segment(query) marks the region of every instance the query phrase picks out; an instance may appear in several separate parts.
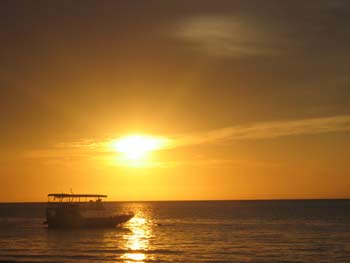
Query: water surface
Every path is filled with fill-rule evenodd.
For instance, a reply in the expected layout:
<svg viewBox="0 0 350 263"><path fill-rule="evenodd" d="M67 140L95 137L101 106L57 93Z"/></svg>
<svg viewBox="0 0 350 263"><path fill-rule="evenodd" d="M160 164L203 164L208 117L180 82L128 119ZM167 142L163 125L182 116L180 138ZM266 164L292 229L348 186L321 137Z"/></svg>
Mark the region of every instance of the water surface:
<svg viewBox="0 0 350 263"><path fill-rule="evenodd" d="M114 202L106 203L107 208L117 212L133 211L137 216L121 228L85 230L52 230L43 225L46 204L39 203L31 204L0 204L0 262L171 262L256 262L262 263L281 262L316 263L329 262L350 263L350 200L309 200L307 201L220 201L186 202Z"/></svg>

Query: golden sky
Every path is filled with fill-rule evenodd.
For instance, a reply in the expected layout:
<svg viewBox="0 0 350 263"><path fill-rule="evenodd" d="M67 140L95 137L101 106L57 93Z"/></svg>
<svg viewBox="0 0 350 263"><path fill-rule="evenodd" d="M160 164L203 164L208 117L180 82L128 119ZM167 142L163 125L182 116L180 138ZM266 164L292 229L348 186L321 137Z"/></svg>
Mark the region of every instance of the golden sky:
<svg viewBox="0 0 350 263"><path fill-rule="evenodd" d="M99 193L108 194L110 200L274 199L293 198L350 198L350 85L348 63L350 56L349 1L308 1L304 3L293 1L160 1L73 1L12 1L0 3L0 77L1 81L0 110L0 202L25 201L44 201L49 192Z"/></svg>

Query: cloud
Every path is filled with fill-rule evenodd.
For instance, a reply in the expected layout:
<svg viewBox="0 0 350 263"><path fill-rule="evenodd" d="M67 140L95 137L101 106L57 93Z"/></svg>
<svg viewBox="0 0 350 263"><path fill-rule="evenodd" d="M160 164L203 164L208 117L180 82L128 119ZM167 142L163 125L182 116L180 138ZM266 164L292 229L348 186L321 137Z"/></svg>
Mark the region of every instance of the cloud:
<svg viewBox="0 0 350 263"><path fill-rule="evenodd" d="M276 44L282 44L284 41L282 37L278 36L277 32L273 32L271 28L268 28L261 23L258 23L253 20L246 17L239 16L217 15L203 15L189 18L183 20L176 25L174 35L179 39L208 54L219 56L231 56L235 57L263 55L270 54L275 54L279 52L276 48Z"/></svg>
<svg viewBox="0 0 350 263"><path fill-rule="evenodd" d="M350 115L341 115L343 116L338 116L319 118L314 118L294 120L263 122L253 123L249 125L244 125L234 126L218 129L203 133L199 133L180 137L174 140L176 146L181 146L214 143L219 143L225 141L263 139L270 139L283 136L299 135L308 134L316 134L332 132L350 131Z"/></svg>
<svg viewBox="0 0 350 263"><path fill-rule="evenodd" d="M276 162L272 162L247 160L238 160L226 159L220 158L222 159L214 158L216 159L201 157L203 158L198 158L194 160L182 160L154 162L153 161L149 163L149 166L153 166L152 167L156 166L160 168L170 168L180 166L186 166L191 167L198 166L196 167L202 166L200 167L206 166L210 167L217 166L230 166L241 167L246 166L253 167L251 166L258 167L277 167L281 166L281 164Z"/></svg>
<svg viewBox="0 0 350 263"><path fill-rule="evenodd" d="M170 142L162 149L172 150L173 149L194 146L225 143L232 141L245 140L250 140L271 139L283 136L290 136L312 134L319 134L333 132L345 132L350 131L350 115L343 115L339 116L280 121L260 122L244 125L239 125L203 132L173 136L162 136ZM117 138L113 137L109 137L98 140L85 139L69 142L60 142L47 149L39 149L24 153L26 158L38 158L51 161L60 160L63 162L69 161L73 162L85 159L93 159L97 160L113 158L119 155L112 147L111 144ZM181 161L176 161L154 162L155 166L164 166L183 165L187 163L186 159ZM211 162L212 164L225 163L230 163L230 160L216 160L210 159L203 160L189 161L189 162L198 164Z"/></svg>

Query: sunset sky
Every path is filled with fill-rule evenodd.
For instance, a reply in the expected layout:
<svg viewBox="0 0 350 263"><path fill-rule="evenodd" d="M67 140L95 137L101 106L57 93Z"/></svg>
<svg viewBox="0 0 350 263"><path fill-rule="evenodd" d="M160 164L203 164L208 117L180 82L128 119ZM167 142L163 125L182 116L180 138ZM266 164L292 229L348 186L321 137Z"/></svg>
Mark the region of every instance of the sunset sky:
<svg viewBox="0 0 350 263"><path fill-rule="evenodd" d="M106 193L110 200L286 199L312 198L350 198L350 1L284 1L276 0L222 1L190 0L164 1L0 1L0 202L45 201L49 192Z"/></svg>

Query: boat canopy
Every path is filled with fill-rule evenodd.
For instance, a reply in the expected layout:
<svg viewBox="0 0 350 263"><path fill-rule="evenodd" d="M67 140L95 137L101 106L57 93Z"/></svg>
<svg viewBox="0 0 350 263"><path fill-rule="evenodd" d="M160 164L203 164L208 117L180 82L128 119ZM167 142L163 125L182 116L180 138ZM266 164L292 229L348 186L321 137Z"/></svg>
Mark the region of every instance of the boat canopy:
<svg viewBox="0 0 350 263"><path fill-rule="evenodd" d="M74 194L56 193L55 193L48 194L48 197L61 198L106 198L107 196L108 195L94 194Z"/></svg>

